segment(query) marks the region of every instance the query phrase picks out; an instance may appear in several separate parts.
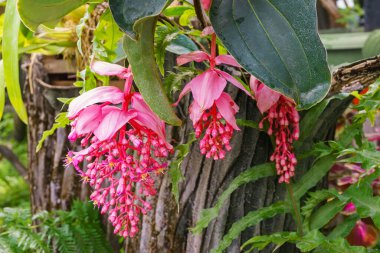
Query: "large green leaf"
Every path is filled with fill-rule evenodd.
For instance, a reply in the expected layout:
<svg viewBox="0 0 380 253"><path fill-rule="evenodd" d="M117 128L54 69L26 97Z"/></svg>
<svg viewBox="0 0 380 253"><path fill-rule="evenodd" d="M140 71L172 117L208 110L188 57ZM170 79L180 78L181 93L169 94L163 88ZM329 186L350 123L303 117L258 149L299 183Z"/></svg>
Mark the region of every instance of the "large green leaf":
<svg viewBox="0 0 380 253"><path fill-rule="evenodd" d="M45 25L49 27L53 27L57 24L60 19L73 10L79 7L90 0L18 0L18 8L21 18L23 22L27 27L33 31L35 31L40 24Z"/></svg>
<svg viewBox="0 0 380 253"><path fill-rule="evenodd" d="M170 124L175 125L181 125L181 121L174 112L165 93L160 75L154 55L154 33L156 22L156 18L146 18L143 22L139 22L135 29L139 35L136 40L128 36L125 36L124 45L128 60L132 68L134 75L134 79L144 99L150 107L161 119Z"/></svg>
<svg viewBox="0 0 380 253"><path fill-rule="evenodd" d="M6 5L3 28L4 30L2 45L3 60L4 70L4 77L7 88L8 95L9 99L17 114L24 123L27 123L27 116L26 109L23 102L20 86L19 79L19 73L18 50L18 38L19 34L20 20L19 16L17 12L16 4L16 0L8 0Z"/></svg>
<svg viewBox="0 0 380 253"><path fill-rule="evenodd" d="M114 18L117 23L122 30L127 33L127 35L133 38L137 38L138 30L137 25L138 27L139 22L144 22L144 20L159 15L164 9L169 1L165 0L138 0L140 1L132 0L109 0L110 8Z"/></svg>
<svg viewBox="0 0 380 253"><path fill-rule="evenodd" d="M294 0L290 1L278 0L247 0L243 1L227 0L214 0L211 9L211 21L215 31L228 50L246 70L270 87L295 100L299 109L306 109L323 99L329 90L331 77L326 60L326 52L317 33L316 12L316 0Z"/></svg>

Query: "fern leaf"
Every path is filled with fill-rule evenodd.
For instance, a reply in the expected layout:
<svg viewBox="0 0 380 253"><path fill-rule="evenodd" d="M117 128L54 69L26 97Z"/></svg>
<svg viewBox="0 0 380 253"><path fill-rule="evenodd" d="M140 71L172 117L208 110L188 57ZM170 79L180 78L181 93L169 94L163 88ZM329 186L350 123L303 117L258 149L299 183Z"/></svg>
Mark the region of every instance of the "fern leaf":
<svg viewBox="0 0 380 253"><path fill-rule="evenodd" d="M210 222L218 216L218 214L224 203L230 196L233 192L241 186L246 184L257 180L263 178L276 175L274 164L270 163L265 164L257 165L243 172L238 176L231 182L226 190L221 194L213 208L206 209L202 210L200 217L195 227L190 230L194 233L200 233L203 229L207 227Z"/></svg>

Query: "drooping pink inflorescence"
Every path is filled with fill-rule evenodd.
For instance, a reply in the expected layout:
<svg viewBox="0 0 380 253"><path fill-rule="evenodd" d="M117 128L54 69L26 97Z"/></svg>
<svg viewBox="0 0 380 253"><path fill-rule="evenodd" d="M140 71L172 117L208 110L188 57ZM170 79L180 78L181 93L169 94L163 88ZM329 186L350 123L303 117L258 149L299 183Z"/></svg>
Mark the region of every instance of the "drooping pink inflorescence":
<svg viewBox="0 0 380 253"><path fill-rule="evenodd" d="M299 138L299 115L295 107L294 102L277 92L272 90L252 76L250 82L251 90L254 92L259 110L265 115L259 125L260 129L264 127L264 122L268 122L269 126L267 133L270 135L274 135L276 147L270 159L275 162L277 173L280 177L279 182L290 183L290 178L294 176L297 160L293 150L293 142Z"/></svg>
<svg viewBox="0 0 380 253"><path fill-rule="evenodd" d="M69 151L66 160L66 165L73 165L85 182L89 183L94 188L90 198L96 206L101 207L101 213L104 214L108 212L110 220L115 228L113 232L125 237L133 237L138 231L139 218L141 214L145 214L151 209L151 205L146 201L147 197L155 194L154 181L154 176L164 171L168 165L160 159L166 158L173 149L171 145L165 140L165 124L152 112L139 93L130 91L133 77L131 70L120 66L103 62L95 62L92 67L93 71L103 75L115 75L125 80L125 92L116 87L105 86L96 88L84 93L71 102L68 111L68 116L72 121L71 125L72 129L69 137L70 141L80 140L81 146L85 148L78 152ZM82 161L86 168L82 169L80 165Z"/></svg>
<svg viewBox="0 0 380 253"><path fill-rule="evenodd" d="M231 55L222 55L216 56L216 36L213 32L212 27L205 28L206 35L212 33L212 38L211 55L205 52L197 51L179 56L177 60L178 65L182 65L192 61L199 62L208 61L210 64L210 68L190 81L183 89L176 104L191 90L194 100L189 108L190 113L190 117L194 125L196 137L201 139L200 146L201 153L216 160L225 158L226 151L231 150L230 142L234 130L239 130L236 121L235 116L239 109L228 93L224 92L227 82L229 82L250 95L243 85L233 77L227 73L214 67L224 64L236 67L241 67Z"/></svg>

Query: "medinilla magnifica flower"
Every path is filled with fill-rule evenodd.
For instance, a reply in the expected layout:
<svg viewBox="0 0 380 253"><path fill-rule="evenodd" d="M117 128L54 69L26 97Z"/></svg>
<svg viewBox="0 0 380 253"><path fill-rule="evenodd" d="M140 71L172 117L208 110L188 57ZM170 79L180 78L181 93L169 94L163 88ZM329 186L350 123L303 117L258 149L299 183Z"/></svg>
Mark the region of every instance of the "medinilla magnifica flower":
<svg viewBox="0 0 380 253"><path fill-rule="evenodd" d="M186 85L180 94L176 105L190 90L194 99L189 108L190 113L190 117L193 123L195 130L195 134L197 138L201 138L200 145L201 154L205 154L207 158L219 159L223 159L227 151L231 150L230 141L234 130L240 130L236 123L235 115L239 109L228 93L224 92L227 81L249 94L242 84L229 74L215 67L221 64L224 64L236 67L241 67L231 55L222 55L216 56L216 34L212 33L211 54L201 51L197 51L179 56L177 60L178 65L182 65L193 61L198 62L208 61L210 64L210 68L194 78ZM209 33L213 29L205 28Z"/></svg>
<svg viewBox="0 0 380 253"><path fill-rule="evenodd" d="M299 139L299 115L292 100L269 88L259 81L255 77L251 76L250 83L250 87L255 96L258 108L261 113L265 115L259 125L260 129L264 127L264 122L268 122L269 125L267 133L270 135L274 135L275 139L275 150L271 157L271 161L275 161L277 173L280 177L279 182L290 183L290 178L294 176L297 160L293 150L293 141Z"/></svg>
<svg viewBox="0 0 380 253"><path fill-rule="evenodd" d="M203 7L207 12L210 8L212 3L212 0L202 0L201 2L202 2Z"/></svg>
<svg viewBox="0 0 380 253"><path fill-rule="evenodd" d="M131 91L133 76L131 70L118 65L102 62L95 62L92 66L92 70L100 75L117 76L125 81L125 89L123 93L118 87L106 86L96 88L82 94L70 103L67 116L72 120L69 138L71 142L80 139L81 146L85 148L78 152L69 151L66 160L67 165L73 165L85 182L89 183L93 189L90 199L101 208L101 214L108 213L110 220L115 228L114 232L124 237L133 237L138 231L139 216L152 208L145 198L156 193L154 186L154 175L163 172L168 165L160 159L167 157L174 148L166 141L165 124L152 112L139 93ZM86 168L82 169L79 164L86 160Z"/></svg>

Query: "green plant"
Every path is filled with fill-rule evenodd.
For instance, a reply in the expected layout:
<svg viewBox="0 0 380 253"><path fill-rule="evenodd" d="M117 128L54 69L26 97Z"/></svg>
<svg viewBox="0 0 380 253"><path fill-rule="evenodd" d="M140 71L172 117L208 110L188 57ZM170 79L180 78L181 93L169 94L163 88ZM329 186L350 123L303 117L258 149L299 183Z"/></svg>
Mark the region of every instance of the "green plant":
<svg viewBox="0 0 380 253"><path fill-rule="evenodd" d="M80 253L85 252L98 252L100 253L111 252L111 248L105 237L101 224L99 213L91 204L75 201L71 211L56 211L49 213L45 211L31 216L29 208L4 208L0 213L0 249L5 252L31 252L54 252L55 249L61 252L71 253L76 252Z"/></svg>

